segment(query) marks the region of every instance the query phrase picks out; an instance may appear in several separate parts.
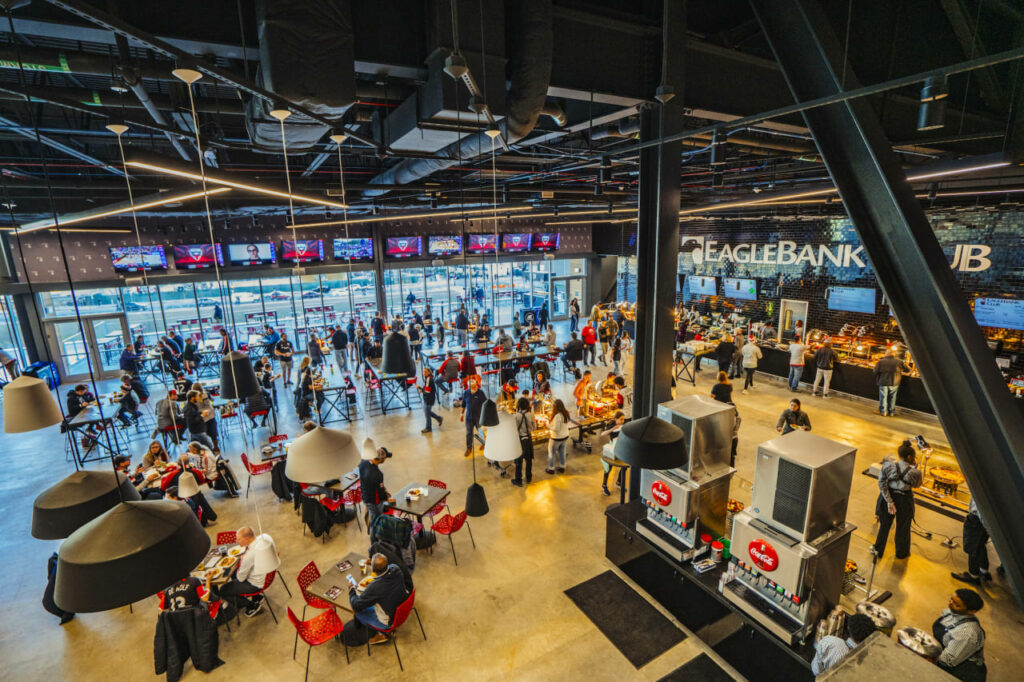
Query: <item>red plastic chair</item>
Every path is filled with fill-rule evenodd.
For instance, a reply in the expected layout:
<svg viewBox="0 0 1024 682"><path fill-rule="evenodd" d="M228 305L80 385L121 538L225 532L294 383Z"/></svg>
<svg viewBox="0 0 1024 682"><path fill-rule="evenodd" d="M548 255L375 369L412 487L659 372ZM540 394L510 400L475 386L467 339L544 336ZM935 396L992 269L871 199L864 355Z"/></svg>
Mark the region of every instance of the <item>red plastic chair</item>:
<svg viewBox="0 0 1024 682"><path fill-rule="evenodd" d="M324 609L335 610L335 605L307 592L306 589L320 578L321 574L314 561L310 561L300 572L297 577L297 582L300 588L301 593L305 601L303 608L302 617L304 620L307 607L312 607L318 609ZM297 631L293 648L293 660L296 654L297 648L298 631Z"/></svg>
<svg viewBox="0 0 1024 682"><path fill-rule="evenodd" d="M400 665L400 670L405 671L397 648L397 640L396 631L408 618L411 612L415 612L424 640L426 640L426 636L417 610L414 605L415 595L415 589L413 589L409 596L397 609L395 615L389 628L382 630L370 625L368 626L379 633L389 635L394 647L397 659ZM367 643L368 656L370 656L370 644L368 638Z"/></svg>
<svg viewBox="0 0 1024 682"><path fill-rule="evenodd" d="M268 608L269 608L276 625L277 623L276 615L268 598L265 592L274 581L277 571L272 571L267 573L262 587L257 591L252 593L240 594L241 597L249 598L262 595ZM240 625L240 614L238 617L238 622Z"/></svg>
<svg viewBox="0 0 1024 682"><path fill-rule="evenodd" d="M252 486L252 477L269 473L273 466L273 462L255 464L251 464L245 452L240 455L243 466L249 475L246 494L247 498Z"/></svg>
<svg viewBox="0 0 1024 682"><path fill-rule="evenodd" d="M225 531L221 532L218 532L216 536L216 544L219 545L235 544L237 540L237 531Z"/></svg>
<svg viewBox="0 0 1024 682"><path fill-rule="evenodd" d="M435 533L439 533L448 537L453 553L453 558L457 567L457 558L455 554L454 545L451 536L465 525L469 531L474 548L475 550L475 541L472 535L471 529L468 524L465 509L454 516L448 514L433 524L432 529Z"/></svg>
<svg viewBox="0 0 1024 682"><path fill-rule="evenodd" d="M446 500L441 502L423 515L431 518L432 524L436 515L440 514L447 507L449 515L451 513ZM442 481L434 479L428 479L428 486L440 489L447 490L448 488L447 484Z"/></svg>
<svg viewBox="0 0 1024 682"><path fill-rule="evenodd" d="M296 631L297 636L302 638L310 647L307 653L306 671L304 679L308 681L309 660L312 647L322 644L343 633L344 624L333 610L326 611L307 621L300 620L288 606L287 614ZM350 662L346 644L342 638L343 646L345 646L346 660ZM293 661L296 655L293 650Z"/></svg>
<svg viewBox="0 0 1024 682"><path fill-rule="evenodd" d="M357 527L361 530L363 529L359 520L359 510L358 505L362 503L362 496L360 483L357 482L345 492L342 499L343 499L345 505L354 507L355 516L357 523Z"/></svg>
<svg viewBox="0 0 1024 682"><path fill-rule="evenodd" d="M259 428L256 422L256 417L264 417L264 424L269 413L268 409L261 409L248 414L253 428Z"/></svg>

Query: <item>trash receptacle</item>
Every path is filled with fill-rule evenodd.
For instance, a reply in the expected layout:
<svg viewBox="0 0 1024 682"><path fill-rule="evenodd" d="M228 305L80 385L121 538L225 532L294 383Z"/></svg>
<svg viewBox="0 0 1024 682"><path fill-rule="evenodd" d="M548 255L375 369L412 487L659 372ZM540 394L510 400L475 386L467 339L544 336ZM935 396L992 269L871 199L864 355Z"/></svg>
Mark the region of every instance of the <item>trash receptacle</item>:
<svg viewBox="0 0 1024 682"><path fill-rule="evenodd" d="M40 362L32 363L21 372L23 374L45 380L51 389L56 389L59 385L59 378L56 363Z"/></svg>

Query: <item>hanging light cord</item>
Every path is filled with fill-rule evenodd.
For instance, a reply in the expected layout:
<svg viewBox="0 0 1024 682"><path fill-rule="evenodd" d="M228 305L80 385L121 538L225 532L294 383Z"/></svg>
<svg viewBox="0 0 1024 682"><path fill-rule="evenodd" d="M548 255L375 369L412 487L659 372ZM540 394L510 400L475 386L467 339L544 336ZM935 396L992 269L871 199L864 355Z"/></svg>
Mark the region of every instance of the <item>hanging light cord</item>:
<svg viewBox="0 0 1024 682"><path fill-rule="evenodd" d="M68 262L55 202L49 169L43 149L37 116L30 99L26 97L25 101L37 145L37 151L46 187L50 210L53 220L62 262L68 281L76 319L84 348L86 343L85 330ZM19 80L22 91L27 92L24 64L22 60L18 36L13 23L13 17L10 10L6 10L9 27L18 63ZM104 435L106 439L109 458L116 477L117 473L111 445L111 431L114 427L112 423L108 429L106 425L106 418L103 412L102 401L97 399L96 403ZM99 395L92 361L87 350L82 355L84 355L94 397ZM122 502L125 502L120 484L117 490ZM116 433L113 438L116 444Z"/></svg>

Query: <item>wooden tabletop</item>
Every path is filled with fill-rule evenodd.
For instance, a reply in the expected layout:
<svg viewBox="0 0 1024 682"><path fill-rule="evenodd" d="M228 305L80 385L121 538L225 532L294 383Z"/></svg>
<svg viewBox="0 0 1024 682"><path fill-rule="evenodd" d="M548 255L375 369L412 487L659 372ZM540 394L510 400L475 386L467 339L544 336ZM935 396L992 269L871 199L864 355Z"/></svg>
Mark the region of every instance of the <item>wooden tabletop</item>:
<svg viewBox="0 0 1024 682"><path fill-rule="evenodd" d="M358 582L364 578L360 570L359 560L368 560L367 556L357 553L349 553L340 561L332 565L313 583L305 591L309 594L317 597L347 611L352 612L349 600L349 585L346 576L350 575ZM340 588L340 593L332 598L327 596L327 592L335 587ZM343 571L338 566L346 561L351 565Z"/></svg>
<svg viewBox="0 0 1024 682"><path fill-rule="evenodd" d="M325 486L326 489L334 492L343 493L360 481L358 466L344 476L342 476L340 481L329 486Z"/></svg>
<svg viewBox="0 0 1024 682"><path fill-rule="evenodd" d="M100 409L95 405L84 408L69 421L70 425L75 426L86 425L111 420L114 416L114 412L101 416Z"/></svg>
<svg viewBox="0 0 1024 682"><path fill-rule="evenodd" d="M438 504L446 499L451 490L438 488L414 482L407 485L394 495L396 502L389 506L401 512L408 513L420 518ZM416 500L406 501L406 494L412 488L422 488L428 492Z"/></svg>
<svg viewBox="0 0 1024 682"><path fill-rule="evenodd" d="M211 580L211 584L218 585L227 583L231 578L240 560L241 554L234 558L231 565L221 572L218 578ZM233 543L225 545L216 545L212 547L204 558L200 565L202 566L215 557L218 564L222 558L233 558L228 556L221 557L219 552L222 548L226 550L237 545ZM198 570L191 571L191 575L205 581L203 576L204 570Z"/></svg>

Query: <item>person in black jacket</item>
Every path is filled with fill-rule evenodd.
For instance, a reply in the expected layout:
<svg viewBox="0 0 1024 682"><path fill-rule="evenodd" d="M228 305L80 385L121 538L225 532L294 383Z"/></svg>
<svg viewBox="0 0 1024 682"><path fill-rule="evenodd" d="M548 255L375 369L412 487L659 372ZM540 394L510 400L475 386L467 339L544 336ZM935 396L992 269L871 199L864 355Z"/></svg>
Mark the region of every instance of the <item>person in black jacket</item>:
<svg viewBox="0 0 1024 682"><path fill-rule="evenodd" d="M131 346L126 346L122 351L119 360L119 370L135 375L138 375L140 369L138 356L134 353Z"/></svg>
<svg viewBox="0 0 1024 682"><path fill-rule="evenodd" d="M372 580L360 594L357 589L350 588L349 599L356 620L360 625L369 626L378 630L386 630L390 627L398 608L408 597L409 593L406 589L401 569L397 564L389 564L386 556L378 553L372 556L371 563L373 574ZM386 635L379 632L368 641L372 644L380 644L389 641Z"/></svg>
<svg viewBox="0 0 1024 682"><path fill-rule="evenodd" d="M385 504L396 502L384 486L383 474L379 467L388 458L389 454L384 448L377 448L372 440L368 438L364 440L362 451L361 460L358 468L363 502L367 509L368 519L367 528L371 529L376 518L382 514Z"/></svg>
<svg viewBox="0 0 1024 682"><path fill-rule="evenodd" d="M348 349L349 339L347 333L340 324L330 336L330 341L338 368L343 373L348 372Z"/></svg>
<svg viewBox="0 0 1024 682"><path fill-rule="evenodd" d="M720 372L729 372L733 356L737 349L735 344L731 335L726 334L716 348L716 353Z"/></svg>
<svg viewBox="0 0 1024 682"><path fill-rule="evenodd" d="M60 618L61 626L76 617L74 613L65 611L56 605L54 598L55 581L58 559L58 555L55 551L48 560L47 567L47 583L42 600L42 605L46 611Z"/></svg>
<svg viewBox="0 0 1024 682"><path fill-rule="evenodd" d="M70 420L78 415L82 410L96 402L94 397L88 390L87 386L83 384L79 384L66 394L66 411Z"/></svg>
<svg viewBox="0 0 1024 682"><path fill-rule="evenodd" d="M895 403L902 372L908 371L908 367L899 359L895 357L894 349L890 348L884 357L878 361L874 369L874 374L879 391L879 402L878 413L883 416L894 416Z"/></svg>
<svg viewBox="0 0 1024 682"><path fill-rule="evenodd" d="M831 378L838 355L832 347L831 341L826 341L822 347L814 354L814 361L816 369L814 382L812 385L812 396L815 395L819 381L823 381L823 387L822 398L829 398L829 390Z"/></svg>
<svg viewBox="0 0 1024 682"><path fill-rule="evenodd" d="M583 342L579 339L576 332L572 332L570 341L565 345L562 359L565 366L566 370L575 370L576 362L583 361L584 346Z"/></svg>
<svg viewBox="0 0 1024 682"><path fill-rule="evenodd" d="M443 418L432 411L436 401L437 393L437 386L431 368L424 363L423 370L423 386L418 388L421 394L426 422L425 428L420 432L424 434L432 433L432 419L436 419L440 429L443 422Z"/></svg>
<svg viewBox="0 0 1024 682"><path fill-rule="evenodd" d="M187 395L187 401L182 416L190 435L191 440L197 441L212 450L215 448L214 442L207 433L207 429L206 422L203 415L202 400L202 394L198 391L192 390Z"/></svg>

